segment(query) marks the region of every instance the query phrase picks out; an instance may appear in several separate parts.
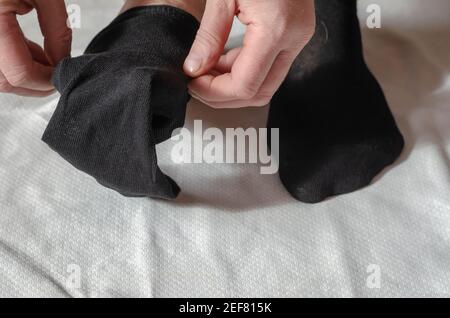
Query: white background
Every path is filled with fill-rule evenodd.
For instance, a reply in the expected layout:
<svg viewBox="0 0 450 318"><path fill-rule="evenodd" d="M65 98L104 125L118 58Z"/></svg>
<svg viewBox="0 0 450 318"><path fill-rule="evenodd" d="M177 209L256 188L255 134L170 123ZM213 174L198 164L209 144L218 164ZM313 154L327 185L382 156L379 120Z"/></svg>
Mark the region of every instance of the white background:
<svg viewBox="0 0 450 318"><path fill-rule="evenodd" d="M360 16L363 23L367 17L366 6L371 3L380 3L383 15L383 29L363 31L367 61L383 86L399 125L407 140L406 151L394 169L386 171L375 184L359 192L334 199L318 205L306 205L295 201L287 194L276 176L261 176L257 165L172 165L167 154L173 145L169 141L158 148L162 168L179 183L184 192L178 201L173 203L123 197L98 185L92 178L74 169L39 140L56 105L58 95L43 100L0 95L0 296L75 296L79 297L122 296L164 297L169 296L256 296L260 297L311 296L450 296L450 23L448 17L450 2L446 0L421 1L417 0L360 1ZM265 127L267 108L225 111L215 111L193 102L189 108L186 127L191 127L193 119L203 119L205 126L226 127ZM79 55L97 32L115 17L122 0L79 1L82 11L82 29L74 31L74 52ZM381 270L380 289L367 288L367 269L372 263ZM27 35L36 40L41 39L34 18L21 19Z"/></svg>

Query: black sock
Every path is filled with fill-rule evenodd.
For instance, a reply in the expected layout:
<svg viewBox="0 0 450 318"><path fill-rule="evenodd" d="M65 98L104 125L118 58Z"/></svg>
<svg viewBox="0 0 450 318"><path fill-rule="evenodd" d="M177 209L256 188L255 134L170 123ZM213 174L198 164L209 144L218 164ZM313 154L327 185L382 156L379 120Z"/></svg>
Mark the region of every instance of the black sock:
<svg viewBox="0 0 450 318"><path fill-rule="evenodd" d="M358 22L356 0L316 0L317 24L316 33L311 42L299 56L293 66L288 77L272 101L268 126L272 128L280 128L280 177L287 190L298 200L309 203L320 202L331 196L352 192L369 185L375 176L398 158L402 151L404 144L403 138L397 127L380 86L368 69L364 61L362 48L360 27Z"/></svg>
<svg viewBox="0 0 450 318"><path fill-rule="evenodd" d="M145 196L169 199L175 198L180 190L176 183L162 172L157 164L155 145L170 138L173 130L184 125L186 106L189 99L186 77L183 72L183 63L192 44L199 26L198 21L186 12L170 6L149 6L131 9L118 17L92 41L83 56L66 59L59 64L54 75L54 85L62 95L59 104L43 136L43 141L74 166L96 178L98 182L127 196Z"/></svg>

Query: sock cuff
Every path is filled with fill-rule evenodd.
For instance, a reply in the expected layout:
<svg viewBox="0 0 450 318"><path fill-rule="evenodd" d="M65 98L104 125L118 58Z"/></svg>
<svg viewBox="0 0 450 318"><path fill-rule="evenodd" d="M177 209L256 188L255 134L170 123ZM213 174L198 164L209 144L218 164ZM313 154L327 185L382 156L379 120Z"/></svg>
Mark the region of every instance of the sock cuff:
<svg viewBox="0 0 450 318"><path fill-rule="evenodd" d="M129 43L141 43L136 47L132 47L136 51L143 51L154 45L157 41L167 42L172 41L185 49L189 49L194 39L200 25L196 18L187 12L172 6L161 5L151 6L136 7L128 10L118 16L90 42L86 50L86 54L103 52L107 50L114 50L118 45L121 50ZM148 31L152 34L150 43L145 36ZM114 34L114 39L110 39L110 34ZM114 31L120 28L120 34ZM110 43L104 40L110 40Z"/></svg>
<svg viewBox="0 0 450 318"><path fill-rule="evenodd" d="M106 66L108 62L112 63L126 54L129 61L135 60L140 67L147 67L159 72L169 72L182 78L186 82L187 78L183 71L184 61L188 54L200 25L196 18L183 10L170 6L160 5L158 6L146 6L133 8L119 15L92 40L85 51L84 55L80 57L63 59L56 67L52 81L57 90L62 93L73 79L73 74L79 74L83 68L93 63L102 64L109 69L115 66L111 65Z"/></svg>
<svg viewBox="0 0 450 318"><path fill-rule="evenodd" d="M141 6L132 8L122 13L113 20L109 25L115 24L142 14L153 15L157 18L162 17L175 19L179 21L179 20L183 19L190 22L195 24L199 24L198 20L193 16L189 13L179 8L173 6L165 5L154 5L150 6Z"/></svg>
<svg viewBox="0 0 450 318"><path fill-rule="evenodd" d="M87 47L85 54L91 54L109 52L113 52L118 49L133 52L144 52L148 55L152 55L161 59L170 57L169 65L174 65L174 58L178 59L177 66L184 61L195 38L200 23L190 14L176 7L160 5L161 6L150 6L136 7L126 11L113 20L110 24L95 37ZM150 32L151 36L147 36Z"/></svg>

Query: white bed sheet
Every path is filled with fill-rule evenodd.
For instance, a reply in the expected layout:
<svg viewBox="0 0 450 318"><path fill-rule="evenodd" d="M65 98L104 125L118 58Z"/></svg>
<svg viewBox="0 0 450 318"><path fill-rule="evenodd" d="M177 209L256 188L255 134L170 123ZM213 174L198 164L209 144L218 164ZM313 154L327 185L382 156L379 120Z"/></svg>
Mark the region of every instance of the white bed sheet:
<svg viewBox="0 0 450 318"><path fill-rule="evenodd" d="M450 22L448 18L450 2L446 0L421 1L417 0L365 0L360 2L362 22L367 17L364 8L372 2L382 6L382 30L364 30L364 39L368 63L381 83L407 142L407 149L395 168L387 171L375 184L359 192L334 199L318 205L307 205L295 201L286 193L276 176L261 176L257 165L175 165L163 154L171 150L172 142L159 146L161 166L185 191L176 203L125 198L99 185L90 177L76 170L39 140L57 103L57 95L43 100L0 95L0 296L50 297L55 296L91 297L114 296L159 297L222 297L245 296L263 297L374 296L450 296ZM220 127L264 127L268 109L214 111L194 102L189 106L187 126L191 128L193 119L203 119L205 125ZM80 53L94 35L114 17L122 1L78 0L82 10L82 28L74 32L74 52ZM41 38L32 18L21 19L27 34L36 39ZM380 286L370 284L375 276L380 269Z"/></svg>

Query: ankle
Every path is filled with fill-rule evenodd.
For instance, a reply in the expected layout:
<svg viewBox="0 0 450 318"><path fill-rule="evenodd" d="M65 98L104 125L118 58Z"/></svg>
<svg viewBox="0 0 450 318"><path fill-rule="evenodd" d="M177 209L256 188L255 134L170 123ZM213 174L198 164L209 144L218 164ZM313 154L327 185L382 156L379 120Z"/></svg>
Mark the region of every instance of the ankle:
<svg viewBox="0 0 450 318"><path fill-rule="evenodd" d="M203 15L205 8L206 0L194 0L196 1L188 0L126 0L124 5L121 10L121 14L122 13L132 8L142 6L163 5L167 5L179 8L193 15L196 19L200 21Z"/></svg>

